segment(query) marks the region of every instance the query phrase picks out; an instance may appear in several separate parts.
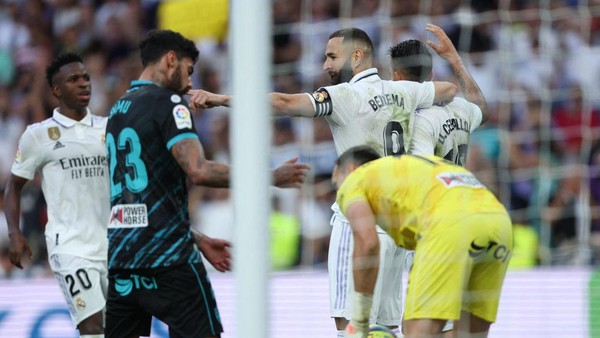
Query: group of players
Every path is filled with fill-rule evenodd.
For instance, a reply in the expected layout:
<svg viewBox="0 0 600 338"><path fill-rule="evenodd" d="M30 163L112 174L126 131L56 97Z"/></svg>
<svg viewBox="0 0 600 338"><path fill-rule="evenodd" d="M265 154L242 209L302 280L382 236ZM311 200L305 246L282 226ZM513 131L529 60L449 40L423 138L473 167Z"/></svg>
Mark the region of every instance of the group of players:
<svg viewBox="0 0 600 338"><path fill-rule="evenodd" d="M458 87L448 82L432 82L432 58L424 42L407 40L390 49L394 81L382 80L373 66L373 44L366 33L353 27L332 33L326 46L324 67L332 83L311 93L269 95L276 116L324 117L330 125L339 157L331 179L339 191L333 211L329 256L330 308L340 337L366 337L370 322L387 326L406 337L433 337L445 330L451 335L485 337L496 316L500 291L512 247L511 222L504 208L473 175L461 167L465 162L470 133L488 118L486 101L442 28L430 24L426 27L439 41L426 43L451 65L465 99L454 98ZM90 79L81 58L75 54L61 54L47 68L48 84L60 103L50 119L29 126L22 136L5 193L5 207L9 229L11 262L20 268L22 254L32 255L26 240L19 230L20 196L23 185L39 171L48 208L48 222L45 233L50 264L68 304L72 319L82 337L128 337L149 336L152 316L168 324L170 337L219 337L223 330L212 289L200 253L219 271L230 270L229 243L190 231L187 183L215 187L229 187L229 167L206 159L189 110L229 105L230 96L190 89L190 76L199 53L193 42L170 30L150 31L139 47L144 71L112 108L107 119L95 116L87 109L91 93ZM280 187L300 187L310 167L291 159L273 171L273 184ZM407 249L415 252L402 314L402 271Z"/></svg>

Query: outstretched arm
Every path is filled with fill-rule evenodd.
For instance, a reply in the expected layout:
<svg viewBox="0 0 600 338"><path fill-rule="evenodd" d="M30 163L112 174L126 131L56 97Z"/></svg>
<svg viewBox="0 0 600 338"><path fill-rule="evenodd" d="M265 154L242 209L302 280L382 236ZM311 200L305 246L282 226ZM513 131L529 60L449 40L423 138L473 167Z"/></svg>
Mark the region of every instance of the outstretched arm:
<svg viewBox="0 0 600 338"><path fill-rule="evenodd" d="M207 160L205 157L202 145L197 139L193 138L180 140L171 148L171 152L181 168L192 181L196 185L225 188L229 187L230 183L230 167L224 164ZM274 185L283 188L300 187L303 182L307 171L311 167L302 163L296 163L298 159L293 158L275 169L272 173Z"/></svg>
<svg viewBox="0 0 600 338"><path fill-rule="evenodd" d="M458 80L460 89L464 94L466 99L479 107L482 113L482 124L488 119L489 113L486 101L479 87L464 64L460 56L451 41L442 28L432 24L427 24L426 29L434 34L439 43L439 45L428 39L427 43L436 53L449 62Z"/></svg>
<svg viewBox="0 0 600 338"><path fill-rule="evenodd" d="M22 190L27 181L27 179L11 174L8 180L4 196L5 212L8 228L8 233L10 242L9 255L11 263L17 267L22 269L21 259L24 252L31 261L32 253L27 240L21 232L19 227L20 213L20 203Z"/></svg>
<svg viewBox="0 0 600 338"><path fill-rule="evenodd" d="M306 117L315 117L315 107L306 93L298 94L271 93L269 97L271 105L275 116ZM216 94L202 90L191 90L187 93L190 95L189 102L189 106L193 109L197 109L210 108L218 106L230 106L231 96Z"/></svg>
<svg viewBox="0 0 600 338"><path fill-rule="evenodd" d="M270 95L271 105L275 116L305 117L315 117L315 107L306 93L298 94L272 93Z"/></svg>

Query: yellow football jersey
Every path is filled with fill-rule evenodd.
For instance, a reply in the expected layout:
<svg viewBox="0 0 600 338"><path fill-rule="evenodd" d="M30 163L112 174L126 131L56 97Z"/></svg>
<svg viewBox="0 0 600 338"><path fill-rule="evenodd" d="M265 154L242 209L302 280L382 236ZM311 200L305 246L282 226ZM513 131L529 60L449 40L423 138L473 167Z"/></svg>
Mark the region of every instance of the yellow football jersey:
<svg viewBox="0 0 600 338"><path fill-rule="evenodd" d="M504 207L487 188L476 179L474 175L464 168L432 155L404 155L399 157L385 157L368 163L358 168L348 176L338 191L337 202L345 214L349 205L356 201L362 200L368 202L376 217L377 224L390 234L397 244L408 249L414 249L416 245L416 237L418 233L438 224L450 225L472 214L506 212Z"/></svg>

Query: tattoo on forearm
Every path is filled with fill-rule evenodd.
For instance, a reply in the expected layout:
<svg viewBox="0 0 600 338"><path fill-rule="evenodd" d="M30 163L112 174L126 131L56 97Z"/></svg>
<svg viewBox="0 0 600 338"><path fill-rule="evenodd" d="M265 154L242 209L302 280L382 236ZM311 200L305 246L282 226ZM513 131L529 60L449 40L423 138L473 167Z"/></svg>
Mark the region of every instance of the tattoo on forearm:
<svg viewBox="0 0 600 338"><path fill-rule="evenodd" d="M229 188L230 174L229 166L220 163L209 161L205 159L201 145L197 140L182 140L173 146L173 155L181 168L196 184L200 184L204 186Z"/></svg>
<svg viewBox="0 0 600 338"><path fill-rule="evenodd" d="M460 89L464 94L466 99L471 102L478 106L482 111L487 111L487 104L485 99L479 87L468 71L464 66L462 62L457 62L452 64L452 68L458 80Z"/></svg>

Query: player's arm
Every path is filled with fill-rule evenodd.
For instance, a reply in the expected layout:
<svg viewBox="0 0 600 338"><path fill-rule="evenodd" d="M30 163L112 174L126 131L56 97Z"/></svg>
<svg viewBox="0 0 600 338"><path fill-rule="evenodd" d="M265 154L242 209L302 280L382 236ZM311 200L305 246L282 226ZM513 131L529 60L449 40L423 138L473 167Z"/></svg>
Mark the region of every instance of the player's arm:
<svg viewBox="0 0 600 338"><path fill-rule="evenodd" d="M171 148L171 152L180 167L192 181L196 185L225 188L230 186L230 167L224 164L212 161L206 159L203 148L198 139L194 138L186 138L175 143ZM272 174L274 185L282 188L297 187L301 186L310 167L307 164L297 163L298 158L293 158L275 169Z"/></svg>
<svg viewBox="0 0 600 338"><path fill-rule="evenodd" d="M355 292L353 303L353 310L349 326L346 330L346 337L358 337L361 335L353 335L351 331L355 331L359 333L368 331L368 327L373 298L373 294L377 277L379 265L379 240L377 235L375 217L368 202L360 200L349 205L346 209L346 215L350 223L352 229L354 240L353 265L353 273Z"/></svg>
<svg viewBox="0 0 600 338"><path fill-rule="evenodd" d="M315 106L309 97L306 93L298 94L288 94L275 92L270 94L269 99L275 116L306 117L315 117ZM227 95L221 95L212 93L202 90L191 90L187 93L190 95L189 104L192 109L203 108L211 108L217 106L230 106L231 97Z"/></svg>
<svg viewBox="0 0 600 338"><path fill-rule="evenodd" d="M22 189L28 180L24 178L11 174L6 185L4 196L4 206L10 244L9 255L11 263L22 269L21 259L24 252L31 261L32 253L30 248L28 242L20 230L20 204Z"/></svg>
<svg viewBox="0 0 600 338"><path fill-rule="evenodd" d="M463 92L466 99L479 107L482 113L482 124L489 118L489 112L486 101L479 87L468 70L465 66L460 56L451 41L442 28L432 24L427 24L426 29L434 34L439 43L437 46L433 41L429 40L426 43L437 52L436 53L449 62L458 81L461 91Z"/></svg>
<svg viewBox="0 0 600 338"><path fill-rule="evenodd" d="M271 105L275 116L305 117L315 117L315 106L310 98L306 93L298 94L288 94L275 92L270 94Z"/></svg>
<svg viewBox="0 0 600 338"><path fill-rule="evenodd" d="M436 81L432 83L434 84L435 93L433 102L436 103L448 102L453 100L458 90L457 86L453 83L440 81Z"/></svg>

